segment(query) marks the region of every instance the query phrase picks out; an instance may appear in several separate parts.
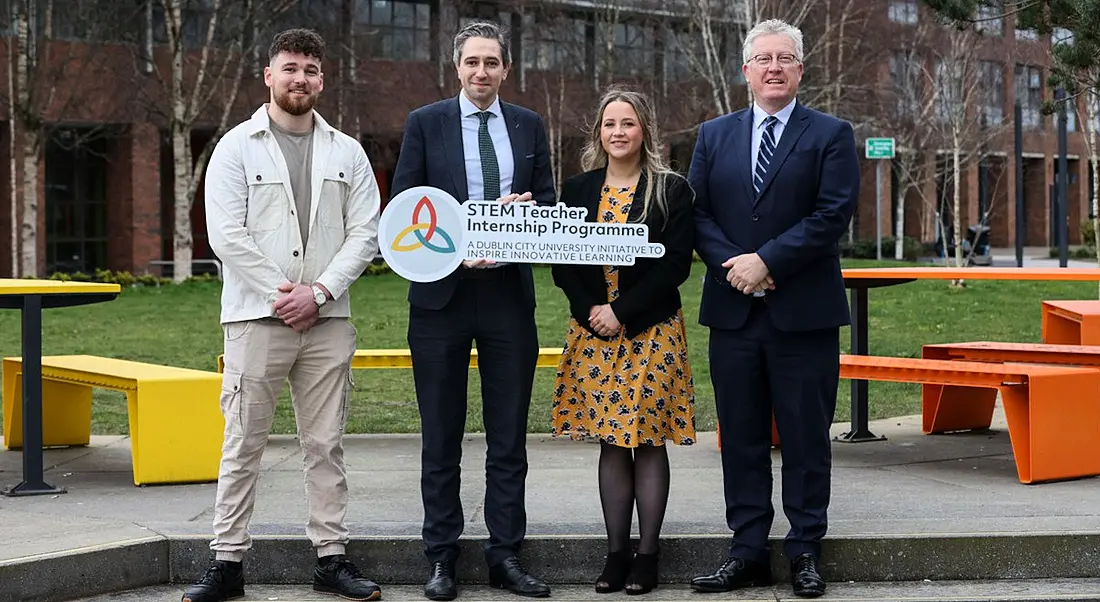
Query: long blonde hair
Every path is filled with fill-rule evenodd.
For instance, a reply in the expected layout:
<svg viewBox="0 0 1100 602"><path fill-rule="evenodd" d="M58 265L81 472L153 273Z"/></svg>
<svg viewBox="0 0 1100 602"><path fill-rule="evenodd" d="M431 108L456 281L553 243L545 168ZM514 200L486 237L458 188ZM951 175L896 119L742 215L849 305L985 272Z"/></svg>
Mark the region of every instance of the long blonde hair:
<svg viewBox="0 0 1100 602"><path fill-rule="evenodd" d="M643 210L639 219L643 222L655 206L667 220L668 210L666 195L666 185L668 177L683 178L665 163L660 153L661 145L654 111L650 102L644 94L635 91L622 89L612 89L605 93L599 103L595 122L592 127L582 155L582 170L587 171L606 167L608 163L608 155L602 144L601 137L602 122L606 107L613 102L624 102L632 106L637 115L642 131L642 147L640 155L641 171L647 179L643 201Z"/></svg>

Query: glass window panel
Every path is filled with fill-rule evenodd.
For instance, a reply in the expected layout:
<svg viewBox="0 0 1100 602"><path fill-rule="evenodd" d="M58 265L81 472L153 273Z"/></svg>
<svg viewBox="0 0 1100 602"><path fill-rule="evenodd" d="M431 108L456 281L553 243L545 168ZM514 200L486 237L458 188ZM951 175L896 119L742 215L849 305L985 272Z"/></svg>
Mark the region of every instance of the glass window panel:
<svg viewBox="0 0 1100 602"><path fill-rule="evenodd" d="M426 4L416 4L416 24L418 28L426 29L430 27L430 5Z"/></svg>
<svg viewBox="0 0 1100 602"><path fill-rule="evenodd" d="M392 21L392 13L390 0L373 0L371 10L371 23L377 25L389 25Z"/></svg>
<svg viewBox="0 0 1100 602"><path fill-rule="evenodd" d="M414 34L413 30L394 30L393 37L392 58L399 60L406 59L412 55L413 49Z"/></svg>
<svg viewBox="0 0 1100 602"><path fill-rule="evenodd" d="M415 26L415 8L413 4L406 2L393 2L393 25L399 27L411 27Z"/></svg>

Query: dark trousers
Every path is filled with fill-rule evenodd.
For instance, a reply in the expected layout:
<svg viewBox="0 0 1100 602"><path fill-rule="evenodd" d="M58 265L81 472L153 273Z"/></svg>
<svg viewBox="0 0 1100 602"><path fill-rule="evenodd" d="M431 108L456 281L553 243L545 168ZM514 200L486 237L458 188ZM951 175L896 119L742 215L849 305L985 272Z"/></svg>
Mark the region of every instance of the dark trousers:
<svg viewBox="0 0 1100 602"><path fill-rule="evenodd" d="M467 390L471 343L476 342L482 387L482 413L487 446L484 516L490 537L484 549L489 566L518 553L526 529L525 480L528 468L525 444L533 375L539 353L533 306L522 295L521 280L515 267L504 267L469 272L458 284L450 303L439 311L410 307L408 338L422 429L422 467L421 486L424 509L423 536L426 556L431 561L456 558L459 551L458 541L465 524L460 498L460 465L467 410Z"/></svg>
<svg viewBox="0 0 1100 602"><path fill-rule="evenodd" d="M767 561L768 537L773 520L770 423L773 410L781 444L783 509L791 525L783 546L789 559L806 552L820 558L820 541L827 531L827 512L830 496L831 446L829 431L834 414L839 376L839 328L805 332L782 332L773 327L765 301L755 301L745 326L738 330L710 330L709 357L720 428L727 525L735 532L730 554L751 561Z"/></svg>

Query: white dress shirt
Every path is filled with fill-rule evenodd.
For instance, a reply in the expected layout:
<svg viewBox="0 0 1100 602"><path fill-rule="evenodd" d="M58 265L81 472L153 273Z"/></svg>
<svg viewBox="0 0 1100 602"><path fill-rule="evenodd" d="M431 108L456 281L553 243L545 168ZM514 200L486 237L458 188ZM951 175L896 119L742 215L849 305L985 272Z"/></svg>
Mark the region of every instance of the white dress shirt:
<svg viewBox="0 0 1100 602"><path fill-rule="evenodd" d="M467 181L468 198L474 200L496 200L497 196L490 199L485 198L478 137L480 120L476 113L482 111L468 99L463 91L459 96L462 135ZM492 114L487 123L488 131L493 143L499 170L500 196L505 196L511 193L511 188L514 172L514 162L510 140L498 97L487 110Z"/></svg>
<svg viewBox="0 0 1100 602"><path fill-rule="evenodd" d="M758 105L754 103L753 108L753 123L751 143L751 158L752 164L750 174L755 174L760 144L764 130L764 120L768 117L768 113ZM777 148L786 125L789 121L795 107L796 100L792 99L790 103L774 114L778 121L773 127L773 135Z"/></svg>
<svg viewBox="0 0 1100 602"><path fill-rule="evenodd" d="M215 146L206 171L204 193L209 245L224 265L221 316L222 323L276 316L272 305L281 294L277 289L284 282L324 285L334 298L320 308L320 317L350 317L349 288L377 253L380 194L373 170L360 143L329 125L314 111L311 198L307 245L303 245L286 160L272 133L266 105L262 105L250 118L227 132Z"/></svg>

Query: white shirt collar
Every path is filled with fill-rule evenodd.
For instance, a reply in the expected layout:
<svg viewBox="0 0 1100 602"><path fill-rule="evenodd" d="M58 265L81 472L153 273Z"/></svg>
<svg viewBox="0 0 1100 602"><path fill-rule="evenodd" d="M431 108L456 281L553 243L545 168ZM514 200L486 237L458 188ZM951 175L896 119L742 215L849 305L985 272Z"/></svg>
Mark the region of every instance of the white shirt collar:
<svg viewBox="0 0 1100 602"><path fill-rule="evenodd" d="M792 99L789 103L780 110L774 114L780 124L784 126L788 123L796 104L796 99ZM767 112L754 102L753 107L754 127L759 128L763 123L768 114Z"/></svg>
<svg viewBox="0 0 1100 602"><path fill-rule="evenodd" d="M460 110L462 117L469 117L481 111L466 95L464 90L459 95ZM498 118L503 118L502 110L500 105L499 96L497 96L487 111L491 113Z"/></svg>

